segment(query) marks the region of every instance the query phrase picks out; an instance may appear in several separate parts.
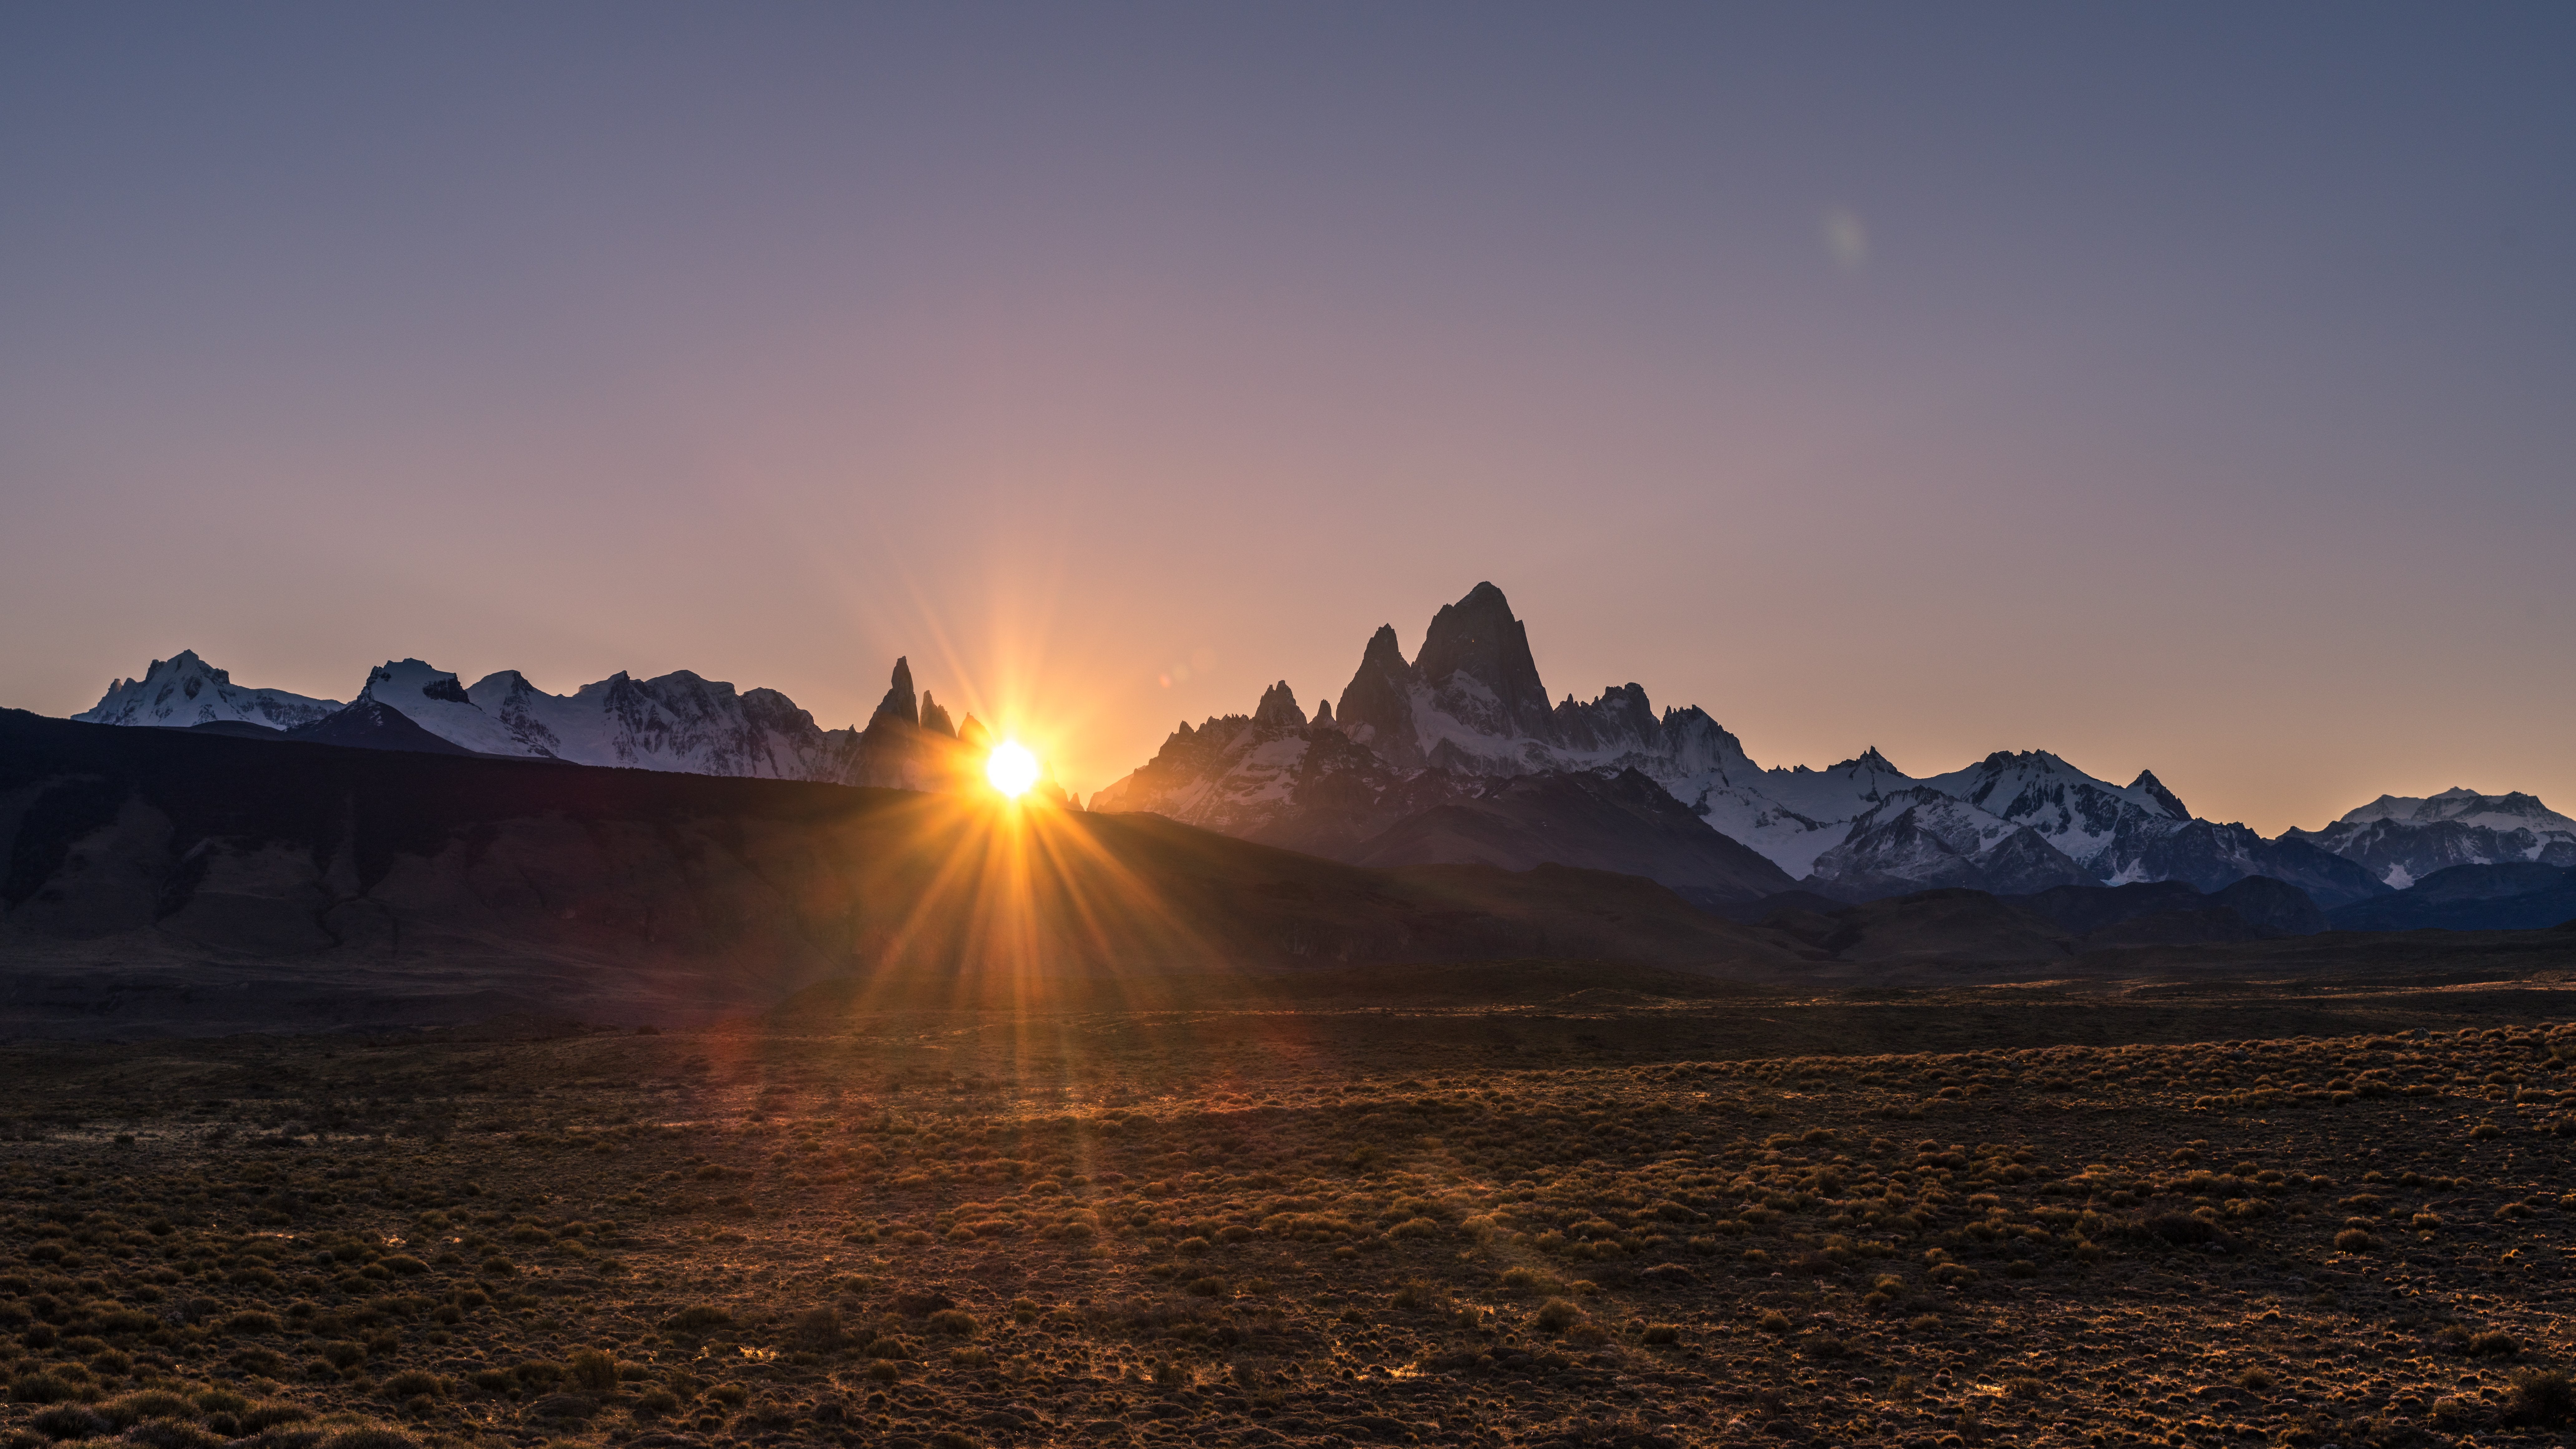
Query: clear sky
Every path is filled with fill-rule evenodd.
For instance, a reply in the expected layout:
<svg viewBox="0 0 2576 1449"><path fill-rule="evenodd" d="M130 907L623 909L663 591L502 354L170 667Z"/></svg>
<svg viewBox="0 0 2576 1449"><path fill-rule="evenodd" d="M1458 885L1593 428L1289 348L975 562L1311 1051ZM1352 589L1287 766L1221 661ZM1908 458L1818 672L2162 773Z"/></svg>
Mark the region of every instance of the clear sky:
<svg viewBox="0 0 2576 1449"><path fill-rule="evenodd" d="M2152 766L2197 812L2277 831L2391 792L2524 789L2576 810L2576 6L2308 5L443 5L55 4L0 7L0 701L59 715L186 646L248 682L347 699L375 662L414 655L466 676L517 667L547 689L674 669L785 691L831 726L865 719L899 651L941 699L1020 720L1086 792L1145 759L1177 720L1250 709L1268 681L1333 696L1382 621L1413 650L1433 609L1489 578L1509 593L1558 694L1639 680L1658 703L1704 705L1764 763L1829 764L1873 743L1918 774L2004 748L2046 748L2115 781Z"/></svg>

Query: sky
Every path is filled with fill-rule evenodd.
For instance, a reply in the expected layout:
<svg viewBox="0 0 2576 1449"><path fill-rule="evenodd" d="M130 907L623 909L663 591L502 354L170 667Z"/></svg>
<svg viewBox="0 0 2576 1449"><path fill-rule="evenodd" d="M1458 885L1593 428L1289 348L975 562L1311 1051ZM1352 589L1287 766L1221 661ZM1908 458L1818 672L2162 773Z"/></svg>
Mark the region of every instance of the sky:
<svg viewBox="0 0 2576 1449"><path fill-rule="evenodd" d="M1337 695L1382 622L1414 651L1433 610L1488 578L1506 590L1557 695L1639 681L1657 704L1704 706L1764 764L1827 765L1874 745L1916 775L2038 747L2118 783L2150 767L2198 814L2278 832L2391 793L2521 789L2576 810L2576 9L2562 5L449 5L36 3L0 11L0 705L65 715L184 647L250 683L346 700L383 660L417 656L471 680L512 667L547 689L678 669L789 694L828 727L865 720L898 653L939 698L1029 735L1084 793L1143 763L1177 722L1248 710L1277 678L1307 706Z"/></svg>

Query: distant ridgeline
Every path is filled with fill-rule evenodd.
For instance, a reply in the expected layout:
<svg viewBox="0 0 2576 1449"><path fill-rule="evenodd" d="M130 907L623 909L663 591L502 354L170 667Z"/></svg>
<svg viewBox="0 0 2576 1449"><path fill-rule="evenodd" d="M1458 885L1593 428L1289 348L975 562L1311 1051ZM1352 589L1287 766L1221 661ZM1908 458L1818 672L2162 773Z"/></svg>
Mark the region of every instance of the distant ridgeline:
<svg viewBox="0 0 2576 1449"><path fill-rule="evenodd" d="M1912 778L1874 749L1825 769L1760 767L1713 717L1697 707L1656 710L1635 682L1552 701L1503 592L1486 582L1436 613L1411 661L1389 625L1368 639L1351 682L1309 717L1283 680L1251 712L1178 727L1150 762L1094 795L1093 811L1149 812L1242 838L1366 866L1474 863L1521 870L1547 862L1648 877L1704 908L1740 915L1756 902L1863 902L1941 888L2029 898L2057 889L2179 884L2207 894L2259 877L2292 886L2329 919L2463 928L2548 914L2555 874L2576 867L2576 822L2527 795L2450 791L2424 799L2384 796L2322 829L2264 838L2246 826L2199 819L2151 772L2116 786L2043 751L1999 752L1949 774ZM470 685L414 659L376 668L351 704L238 686L189 652L115 686L80 721L251 732L378 748L523 757L664 771L942 790L977 779L986 733L971 716L955 724L897 660L891 689L866 727L823 730L783 695L675 673L639 682L624 674L557 696L506 670Z"/></svg>
<svg viewBox="0 0 2576 1449"><path fill-rule="evenodd" d="M1309 720L1282 681L1251 712L1179 727L1149 764L1094 795L1093 810L1148 810L1258 840L1372 864L1441 860L1523 865L1546 859L1643 873L1712 908L1733 908L1796 888L1814 898L1851 903L1946 887L2028 897L2057 888L2178 883L2211 893L2253 876L2285 882L2327 912L2384 899L2437 871L2463 866L2576 867L2576 823L2527 795L2483 796L2457 789L2424 801L2384 797L2323 830L2265 839L2246 826L2199 820L2150 772L2118 787L2045 752L1999 752L1951 774L1910 778L1874 749L1826 769L1760 767L1710 715L1695 706L1657 712L1635 682L1550 703L1519 620L1489 582L1434 615L1416 658L1406 661L1391 626L1374 633L1349 684Z"/></svg>
<svg viewBox="0 0 2576 1449"><path fill-rule="evenodd" d="M639 681L622 672L563 696L545 693L514 669L489 675L472 686L415 658L390 662L371 671L354 701L348 704L241 686L188 650L170 660L155 660L142 678L115 681L96 707L72 718L85 723L193 728L240 734L278 732L297 739L359 747L538 759L685 773L921 789L952 789L980 777L990 733L970 714L958 722L924 690L917 698L907 659L895 661L890 688L866 726L825 730L783 693L761 687L745 691L683 671ZM1040 788L1063 798L1050 780Z"/></svg>

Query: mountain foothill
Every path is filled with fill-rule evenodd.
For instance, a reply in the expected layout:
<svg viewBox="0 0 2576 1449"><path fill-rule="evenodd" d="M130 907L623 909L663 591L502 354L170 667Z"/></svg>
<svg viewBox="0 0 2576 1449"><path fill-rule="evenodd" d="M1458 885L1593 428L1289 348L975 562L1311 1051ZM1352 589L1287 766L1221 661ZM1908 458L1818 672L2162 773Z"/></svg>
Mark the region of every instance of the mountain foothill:
<svg viewBox="0 0 2576 1449"><path fill-rule="evenodd" d="M513 670L471 683L414 658L374 668L348 702L243 686L190 651L158 662L68 722L0 710L0 931L29 1021L98 1020L155 1000L164 1016L205 1012L204 971L220 965L247 1020L334 1012L335 991L370 991L380 1017L549 1007L638 1022L755 1004L857 971L939 973L962 960L1046 962L1072 976L1508 958L1587 959L1869 985L1938 963L2059 972L2236 947L2281 953L2355 932L2543 932L2562 955L2576 911L2576 822L2522 793L2382 797L2323 827L2271 836L2198 816L2153 772L2116 785L2043 750L2000 751L1950 772L1912 777L1874 748L1825 768L1762 765L1705 709L1654 706L1639 683L1552 697L1503 591L1485 582L1435 613L1410 659L1391 625L1366 640L1349 683L1309 712L1282 680L1245 712L1182 724L1136 769L1084 802L1043 781L1033 847L992 838L980 776L992 733L919 689L904 659L867 723L826 730L782 693L676 673L547 693ZM988 886L1006 865L1020 918L1003 944ZM328 990L299 962L339 962ZM426 961L481 965L424 977Z"/></svg>

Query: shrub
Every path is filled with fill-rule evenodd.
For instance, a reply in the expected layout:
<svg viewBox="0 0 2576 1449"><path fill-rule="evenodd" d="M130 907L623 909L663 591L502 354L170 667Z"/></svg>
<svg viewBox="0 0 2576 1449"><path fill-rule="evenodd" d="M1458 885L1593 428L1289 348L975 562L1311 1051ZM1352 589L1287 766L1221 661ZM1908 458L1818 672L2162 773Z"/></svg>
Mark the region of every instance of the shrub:
<svg viewBox="0 0 2576 1449"><path fill-rule="evenodd" d="M340 1432L323 1441L319 1449L418 1449L416 1441L402 1433L381 1427L369 1426Z"/></svg>
<svg viewBox="0 0 2576 1449"><path fill-rule="evenodd" d="M1187 1285L1185 1291L1195 1296L1212 1298L1224 1296L1228 1291L1228 1284L1221 1277L1205 1276L1194 1280Z"/></svg>
<svg viewBox="0 0 2576 1449"><path fill-rule="evenodd" d="M2366 1230L2359 1228L2346 1228L2336 1234L2333 1243L2337 1250L2349 1253L2365 1253L2377 1250L2381 1245L2380 1240Z"/></svg>
<svg viewBox="0 0 2576 1449"><path fill-rule="evenodd" d="M126 1428L144 1420L160 1418L193 1419L200 1416L198 1407L179 1395L165 1390L146 1390L125 1396L102 1407L100 1411L118 1428Z"/></svg>
<svg viewBox="0 0 2576 1449"><path fill-rule="evenodd" d="M613 1391L617 1382L617 1368L612 1356L598 1349L583 1349L573 1354L569 1362L569 1374L575 1384L586 1392L602 1395Z"/></svg>
<svg viewBox="0 0 2576 1449"><path fill-rule="evenodd" d="M447 1382L438 1375L424 1370L411 1369L395 1373L382 1382L379 1389L387 1397L400 1400L421 1396L443 1396L448 1390Z"/></svg>
<svg viewBox="0 0 2576 1449"><path fill-rule="evenodd" d="M715 1328L730 1325L733 1321L730 1312L721 1306L701 1304L684 1309L665 1322L666 1329L686 1333L703 1333Z"/></svg>
<svg viewBox="0 0 2576 1449"><path fill-rule="evenodd" d="M932 1313L928 1320L928 1326L935 1331L957 1337L971 1337L978 1329L977 1319L964 1311L951 1308Z"/></svg>
<svg viewBox="0 0 2576 1449"><path fill-rule="evenodd" d="M108 1420L84 1407L66 1403L40 1412L30 1422L33 1428L53 1439L74 1439L100 1437L109 1433L113 1427Z"/></svg>
<svg viewBox="0 0 2576 1449"><path fill-rule="evenodd" d="M235 1415L237 1423L247 1432L254 1433L281 1425L302 1422L312 1417L311 1411L300 1405L274 1401L268 1401L253 1405Z"/></svg>
<svg viewBox="0 0 2576 1449"><path fill-rule="evenodd" d="M1535 1312L1534 1320L1540 1328L1552 1333L1561 1333L1583 1317L1583 1311L1570 1300L1552 1297L1544 1301Z"/></svg>
<svg viewBox="0 0 2576 1449"><path fill-rule="evenodd" d="M2528 1373L2517 1377L2505 1407L2506 1418L2517 1424L2545 1427L2560 1427L2576 1417L2576 1386L2565 1373L2553 1370Z"/></svg>
<svg viewBox="0 0 2576 1449"><path fill-rule="evenodd" d="M185 1421L172 1419L150 1419L136 1425L123 1436L123 1443L141 1446L145 1449L218 1449L224 1442L220 1437Z"/></svg>
<svg viewBox="0 0 2576 1449"><path fill-rule="evenodd" d="M2521 1345L2513 1334L2501 1330L2491 1330L2471 1335L2466 1346L2470 1353L2478 1356L2511 1357L2521 1352Z"/></svg>
<svg viewBox="0 0 2576 1449"><path fill-rule="evenodd" d="M556 1362L541 1360L532 1360L519 1363L512 1371L521 1384L544 1387L551 1386L561 1381L566 1373L565 1366Z"/></svg>
<svg viewBox="0 0 2576 1449"><path fill-rule="evenodd" d="M52 1372L40 1370L15 1376L10 1383L10 1397L15 1401L25 1403L53 1403L77 1397L77 1389L68 1381Z"/></svg>
<svg viewBox="0 0 2576 1449"><path fill-rule="evenodd" d="M1682 1332L1678 1325L1665 1323L1647 1325L1641 1335L1643 1342L1650 1345L1670 1345L1678 1342Z"/></svg>

